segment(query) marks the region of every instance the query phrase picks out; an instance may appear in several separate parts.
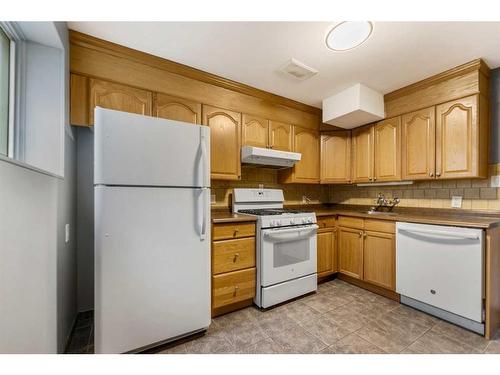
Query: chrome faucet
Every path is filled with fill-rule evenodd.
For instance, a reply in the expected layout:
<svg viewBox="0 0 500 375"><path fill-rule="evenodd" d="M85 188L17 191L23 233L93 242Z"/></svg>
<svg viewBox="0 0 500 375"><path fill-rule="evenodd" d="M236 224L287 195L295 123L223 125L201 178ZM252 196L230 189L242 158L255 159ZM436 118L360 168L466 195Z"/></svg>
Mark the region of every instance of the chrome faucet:
<svg viewBox="0 0 500 375"><path fill-rule="evenodd" d="M400 199L397 197L392 198L394 199L388 199L381 193L379 193L376 200L377 206L375 206L371 207L370 211L374 212L376 211L380 211L384 208L386 208L390 213L394 208L394 207L400 203Z"/></svg>

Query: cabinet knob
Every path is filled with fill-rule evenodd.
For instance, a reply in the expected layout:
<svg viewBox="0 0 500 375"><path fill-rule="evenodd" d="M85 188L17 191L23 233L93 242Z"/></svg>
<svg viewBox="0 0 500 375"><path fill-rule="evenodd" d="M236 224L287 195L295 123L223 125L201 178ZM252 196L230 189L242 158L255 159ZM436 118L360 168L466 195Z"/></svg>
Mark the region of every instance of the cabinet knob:
<svg viewBox="0 0 500 375"><path fill-rule="evenodd" d="M367 234L365 233L363 233L363 238L366 238L367 236Z"/></svg>
<svg viewBox="0 0 500 375"><path fill-rule="evenodd" d="M360 239L363 235L363 232L359 232L359 237Z"/></svg>
<svg viewBox="0 0 500 375"><path fill-rule="evenodd" d="M238 289L239 291L239 287L237 284L234 288L234 292L233 295L236 296Z"/></svg>
<svg viewBox="0 0 500 375"><path fill-rule="evenodd" d="M434 175L433 171L432 173L431 171L429 174L430 177L433 177Z"/></svg>
<svg viewBox="0 0 500 375"><path fill-rule="evenodd" d="M237 235L239 232L238 228L237 230L236 228L233 233L233 237L237 236Z"/></svg>
<svg viewBox="0 0 500 375"><path fill-rule="evenodd" d="M373 177L373 179L375 182L377 178L375 177Z"/></svg>
<svg viewBox="0 0 500 375"><path fill-rule="evenodd" d="M439 173L436 173L436 176L439 177L441 176L441 173L437 172Z"/></svg>
<svg viewBox="0 0 500 375"><path fill-rule="evenodd" d="M235 253L233 260L233 263L235 263L238 259L240 255L239 253Z"/></svg>

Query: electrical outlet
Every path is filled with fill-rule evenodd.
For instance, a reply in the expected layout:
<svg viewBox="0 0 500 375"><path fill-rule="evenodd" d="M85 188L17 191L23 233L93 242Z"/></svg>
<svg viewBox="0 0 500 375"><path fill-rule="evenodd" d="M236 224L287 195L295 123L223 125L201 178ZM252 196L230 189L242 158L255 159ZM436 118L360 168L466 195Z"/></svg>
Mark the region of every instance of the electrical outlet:
<svg viewBox="0 0 500 375"><path fill-rule="evenodd" d="M500 187L500 175L494 175L496 176L491 176L491 182L490 186L493 187Z"/></svg>
<svg viewBox="0 0 500 375"><path fill-rule="evenodd" d="M66 224L65 227L65 241L67 244L70 240L70 224Z"/></svg>
<svg viewBox="0 0 500 375"><path fill-rule="evenodd" d="M216 194L211 194L211 202L212 206L214 204L216 204Z"/></svg>
<svg viewBox="0 0 500 375"><path fill-rule="evenodd" d="M462 196L452 196L451 207L454 208L461 208L462 204Z"/></svg>

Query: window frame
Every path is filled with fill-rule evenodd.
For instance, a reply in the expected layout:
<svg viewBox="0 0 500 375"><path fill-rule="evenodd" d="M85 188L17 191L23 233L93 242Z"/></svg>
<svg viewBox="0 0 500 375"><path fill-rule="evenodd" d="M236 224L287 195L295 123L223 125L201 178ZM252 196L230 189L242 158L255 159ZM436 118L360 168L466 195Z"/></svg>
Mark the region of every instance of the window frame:
<svg viewBox="0 0 500 375"><path fill-rule="evenodd" d="M14 34L10 23L6 22L0 22L0 28L1 30L9 40L9 52L8 91L8 106L7 110L8 112L7 135L7 154L3 155L9 158L15 158L15 148L14 144L15 136L15 124L16 116L15 118L16 80L16 66L17 62L16 53L17 38Z"/></svg>

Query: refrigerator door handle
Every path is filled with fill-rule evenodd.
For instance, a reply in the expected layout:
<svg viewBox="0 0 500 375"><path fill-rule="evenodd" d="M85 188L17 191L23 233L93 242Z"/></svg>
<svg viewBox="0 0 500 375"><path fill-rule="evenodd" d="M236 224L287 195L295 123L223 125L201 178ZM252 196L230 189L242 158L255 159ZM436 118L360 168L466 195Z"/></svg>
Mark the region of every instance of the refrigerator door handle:
<svg viewBox="0 0 500 375"><path fill-rule="evenodd" d="M208 186L209 184L207 177L208 166L207 165L207 152L206 141L207 141L205 136L203 127L200 126L200 137L201 155L202 163L201 161L202 175L202 182L201 186Z"/></svg>
<svg viewBox="0 0 500 375"><path fill-rule="evenodd" d="M200 241L204 241L206 237L207 223L207 208L206 210L207 204L207 195L210 189L204 188L202 190L202 207L203 205L202 212L202 221L200 235Z"/></svg>

